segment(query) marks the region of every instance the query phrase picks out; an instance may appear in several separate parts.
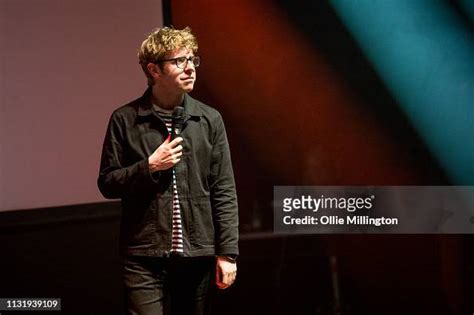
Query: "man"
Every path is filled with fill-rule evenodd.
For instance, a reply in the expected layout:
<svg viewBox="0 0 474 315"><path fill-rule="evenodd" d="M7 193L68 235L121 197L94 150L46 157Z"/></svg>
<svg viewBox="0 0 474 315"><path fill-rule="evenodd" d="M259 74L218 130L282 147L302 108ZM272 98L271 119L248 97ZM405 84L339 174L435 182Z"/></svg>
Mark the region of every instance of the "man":
<svg viewBox="0 0 474 315"><path fill-rule="evenodd" d="M105 198L121 198L122 210L120 246L124 259L124 281L128 314L206 314L209 310L209 292L214 281L219 289L225 289L235 281L238 250L238 216L237 201L229 148L222 118L216 110L194 99L188 95L193 89L200 60L196 53L199 46L189 27L182 30L166 27L153 32L144 40L138 54L140 64L147 77L149 87L143 96L132 102L115 110L110 119L103 147L98 185ZM180 114L179 107L184 107L184 113Z"/></svg>

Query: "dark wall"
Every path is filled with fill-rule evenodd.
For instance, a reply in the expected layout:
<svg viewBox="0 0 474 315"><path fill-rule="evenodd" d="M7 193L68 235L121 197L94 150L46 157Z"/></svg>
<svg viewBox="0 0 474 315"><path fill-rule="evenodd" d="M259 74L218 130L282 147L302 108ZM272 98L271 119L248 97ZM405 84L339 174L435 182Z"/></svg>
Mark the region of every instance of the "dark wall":
<svg viewBox="0 0 474 315"><path fill-rule="evenodd" d="M0 289L0 297L58 297L62 299L62 309L64 314L119 314L121 303L120 263L118 249L119 209L116 203L97 204L8 212L0 213L0 241L2 248L0 275L1 282Z"/></svg>
<svg viewBox="0 0 474 315"><path fill-rule="evenodd" d="M170 3L170 23L179 29L189 25L197 36L200 46L198 53L202 58L197 84L193 96L215 107L223 114L231 146L240 204L241 232L246 233L268 231L268 238L249 238L242 245L244 252L234 299L228 301L231 311L276 314L335 314L334 287L329 261L330 256L337 257L342 314L461 314L471 310L469 298L472 294L472 256L469 249L471 236L443 235L342 235L275 237L272 233L273 186L282 185L449 185L450 181L443 170L357 44L343 25L327 1L175 0Z"/></svg>
<svg viewBox="0 0 474 315"><path fill-rule="evenodd" d="M204 0L189 1L177 0L171 2L171 23L178 28L191 26L199 41L199 54L203 61L197 72L197 83L193 96L217 108L223 115L229 137L241 206L241 221L244 231L272 230L273 185L449 185L448 179L374 69L338 18L327 1L266 1L232 0L226 1Z"/></svg>
<svg viewBox="0 0 474 315"><path fill-rule="evenodd" d="M270 233L241 234L238 280L231 289L218 292L214 307L216 314L334 314L335 303L334 292L335 282L339 286L340 304L344 314L399 314L403 312L415 314L462 314L473 309L472 297L472 256L469 249L472 245L472 238L465 236L367 235L275 236ZM122 314L122 292L120 278L120 259L118 253L118 235L120 212L118 203L101 203L57 208L39 209L0 213L0 243L2 247L0 262L0 297L61 297L63 314ZM337 257L337 268L331 268L330 257Z"/></svg>
<svg viewBox="0 0 474 315"><path fill-rule="evenodd" d="M195 96L223 112L231 145L241 208L241 251L238 280L230 290L217 292L215 314L336 314L338 306L342 314L470 314L474 308L472 237L455 235L322 235L276 236L271 233L273 185L438 184L448 183L443 172L422 143L378 78L324 0L290 5L290 1L176 1L164 1L170 11L164 18L177 27L191 25L199 40L203 59ZM122 302L118 240L120 213L118 202L93 204L0 213L0 297L62 297L63 314L121 314ZM337 266L330 267L330 257L336 258ZM336 291L340 298L339 303L335 300Z"/></svg>

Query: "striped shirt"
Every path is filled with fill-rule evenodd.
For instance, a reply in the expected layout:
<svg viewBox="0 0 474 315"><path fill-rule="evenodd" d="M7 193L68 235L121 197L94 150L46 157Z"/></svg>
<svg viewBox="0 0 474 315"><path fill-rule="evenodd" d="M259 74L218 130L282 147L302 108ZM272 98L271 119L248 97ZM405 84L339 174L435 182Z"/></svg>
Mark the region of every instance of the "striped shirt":
<svg viewBox="0 0 474 315"><path fill-rule="evenodd" d="M172 178L173 192L173 198L172 233L172 241L171 245L170 252L183 253L183 240L182 227L181 214L179 200L177 185L177 181L175 168L173 168L172 172L173 180ZM158 114L164 122L170 135L172 133L172 116L173 110L166 110L154 104L154 107Z"/></svg>

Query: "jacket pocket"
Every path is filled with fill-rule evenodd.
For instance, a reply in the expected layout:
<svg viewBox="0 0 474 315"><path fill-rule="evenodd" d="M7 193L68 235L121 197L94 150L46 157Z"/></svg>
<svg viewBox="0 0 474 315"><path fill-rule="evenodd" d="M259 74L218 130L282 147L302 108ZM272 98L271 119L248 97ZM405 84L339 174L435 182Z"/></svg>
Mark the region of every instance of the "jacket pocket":
<svg viewBox="0 0 474 315"><path fill-rule="evenodd" d="M202 198L191 200L191 209L190 213L191 217L190 232L189 238L192 245L196 247L200 247L213 246L215 242L215 232L212 213L210 201L208 197L202 197Z"/></svg>
<svg viewBox="0 0 474 315"><path fill-rule="evenodd" d="M131 199L123 200L122 203L123 211L121 221L121 236L124 246L141 248L144 247L148 247L154 243L154 236L156 228L155 226L156 218L156 202L151 198L145 198L141 199Z"/></svg>

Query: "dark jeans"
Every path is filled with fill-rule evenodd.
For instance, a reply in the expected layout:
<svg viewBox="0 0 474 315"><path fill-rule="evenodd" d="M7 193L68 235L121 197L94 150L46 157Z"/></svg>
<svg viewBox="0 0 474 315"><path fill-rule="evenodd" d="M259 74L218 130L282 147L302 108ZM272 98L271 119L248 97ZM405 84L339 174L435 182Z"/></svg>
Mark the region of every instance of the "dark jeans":
<svg viewBox="0 0 474 315"><path fill-rule="evenodd" d="M210 314L210 299L214 290L215 268L215 257L202 257L188 258L173 256L165 258L130 256L124 258L123 269L126 308L128 314L153 315L170 314L174 315L181 314L191 315Z"/></svg>

